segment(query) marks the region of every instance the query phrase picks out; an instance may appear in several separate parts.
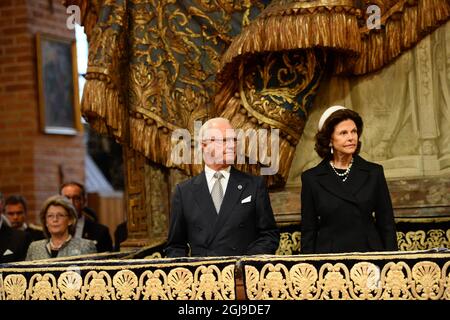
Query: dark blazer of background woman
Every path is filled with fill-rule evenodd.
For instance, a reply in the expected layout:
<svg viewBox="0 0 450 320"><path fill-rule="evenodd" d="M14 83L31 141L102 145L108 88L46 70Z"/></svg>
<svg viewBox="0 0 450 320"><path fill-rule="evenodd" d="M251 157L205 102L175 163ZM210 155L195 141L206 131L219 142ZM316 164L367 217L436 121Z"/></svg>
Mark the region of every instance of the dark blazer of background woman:
<svg viewBox="0 0 450 320"><path fill-rule="evenodd" d="M302 190L301 194L302 208L301 214L302 218L301 249L302 253L323 253L385 251L398 250L394 219L392 206L382 166L369 162L358 156L354 156L354 162L348 178L345 183L340 180L332 170L327 160L323 160L319 165L302 173Z"/></svg>

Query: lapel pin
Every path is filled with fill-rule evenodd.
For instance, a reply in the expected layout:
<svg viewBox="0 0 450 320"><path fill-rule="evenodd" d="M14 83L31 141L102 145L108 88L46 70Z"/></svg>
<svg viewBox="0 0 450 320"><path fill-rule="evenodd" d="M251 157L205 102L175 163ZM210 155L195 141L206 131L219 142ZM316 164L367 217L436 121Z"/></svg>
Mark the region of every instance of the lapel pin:
<svg viewBox="0 0 450 320"><path fill-rule="evenodd" d="M243 188L242 185L239 184L237 188L239 189L237 190L241 190Z"/></svg>

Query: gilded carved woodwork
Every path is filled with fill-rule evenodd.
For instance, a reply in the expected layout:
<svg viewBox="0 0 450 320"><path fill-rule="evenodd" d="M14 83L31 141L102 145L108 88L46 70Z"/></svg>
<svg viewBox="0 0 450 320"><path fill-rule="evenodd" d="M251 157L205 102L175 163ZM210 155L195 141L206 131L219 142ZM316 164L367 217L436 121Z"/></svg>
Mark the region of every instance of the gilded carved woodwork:
<svg viewBox="0 0 450 320"><path fill-rule="evenodd" d="M31 267L27 269L10 269L11 273L5 276L6 269L0 274L4 281L0 282L0 300L142 300L231 300L235 299L234 262L217 266L214 262L202 264L196 263L188 263L183 266L161 264L157 265L146 264L148 265L84 266L75 271L68 267L55 266L51 269ZM31 272L31 277L27 280L22 272Z"/></svg>
<svg viewBox="0 0 450 320"><path fill-rule="evenodd" d="M399 250L404 251L429 250L436 248L445 248L450 249L450 229L445 230L443 229L432 229L427 231L423 230L408 231L406 232L397 231L397 239ZM301 231L296 231L292 232L280 232L280 241L279 246L276 252L277 255L291 255L300 253L301 243Z"/></svg>
<svg viewBox="0 0 450 320"><path fill-rule="evenodd" d="M410 253L359 253L316 255L278 256L254 256L237 259L191 259L183 262L175 259L159 260L153 263L146 263L142 260L76 261L45 261L3 265L0 274L0 300L232 300L236 299L235 289L236 283L235 269L242 269L244 276L244 287L247 299L256 300L450 300L450 252L434 253L417 251Z"/></svg>
<svg viewBox="0 0 450 320"><path fill-rule="evenodd" d="M253 57L247 61L241 61L238 72L238 81L239 103L223 103L230 100L225 94L230 94L231 90L224 90L216 97L218 109L222 116L229 119L234 127L246 130L256 130L263 129L270 130L279 129L279 138L278 169L275 174L267 176L268 184L272 186L278 185L283 186L287 179L295 150L304 128L308 116L313 104L313 100L323 74L326 61L326 54L322 51L307 50L294 52L277 53ZM252 151L262 146L253 146L249 141L246 150L247 163L236 167L256 175L260 174L260 166L273 166L273 158L258 156L258 167L250 162ZM267 140L266 145L271 145L271 139ZM233 82L227 81L226 86Z"/></svg>
<svg viewBox="0 0 450 320"><path fill-rule="evenodd" d="M144 177L145 171L146 161L145 157L129 148L124 147L124 159L126 190L127 190L125 202L127 206L127 220L128 238L123 245L126 247L138 247L146 245L148 241L148 228L146 207L145 176Z"/></svg>
<svg viewBox="0 0 450 320"><path fill-rule="evenodd" d="M425 259L417 262L410 262L406 259L398 262L377 259L347 264L346 260L352 259L361 260L361 257L356 256L343 258L338 256L326 258L317 256L306 261L309 258L263 259L253 258L243 259L245 274L245 284L247 297L251 300L269 299L296 300L419 300L431 300L448 299L449 270L450 264L448 260L441 264ZM338 260L343 259L345 263L333 261L327 262L325 260ZM433 254L433 259L440 256ZM270 262L275 259L278 263Z"/></svg>

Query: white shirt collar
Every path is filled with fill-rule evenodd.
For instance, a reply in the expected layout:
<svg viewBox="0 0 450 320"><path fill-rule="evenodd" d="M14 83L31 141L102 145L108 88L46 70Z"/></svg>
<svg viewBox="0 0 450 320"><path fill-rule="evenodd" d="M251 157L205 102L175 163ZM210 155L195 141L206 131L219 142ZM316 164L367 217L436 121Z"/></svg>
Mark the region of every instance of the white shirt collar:
<svg viewBox="0 0 450 320"><path fill-rule="evenodd" d="M214 178L214 174L216 171L212 169L205 165L205 174L208 186L208 187L210 194L215 181ZM224 178L220 180L224 194L225 194L229 179L230 178L231 166L229 166L226 168L218 171L223 174Z"/></svg>
<svg viewBox="0 0 450 320"><path fill-rule="evenodd" d="M207 181L210 182L213 178L214 175L216 171L205 165L205 173ZM230 175L231 167L232 166L229 166L226 168L218 171L221 172L226 180L228 180Z"/></svg>

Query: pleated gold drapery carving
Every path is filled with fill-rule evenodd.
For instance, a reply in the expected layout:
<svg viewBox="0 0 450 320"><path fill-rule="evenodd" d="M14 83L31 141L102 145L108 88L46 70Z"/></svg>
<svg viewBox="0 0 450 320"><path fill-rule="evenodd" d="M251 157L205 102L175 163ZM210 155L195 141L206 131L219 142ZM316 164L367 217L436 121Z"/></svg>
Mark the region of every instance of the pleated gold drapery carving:
<svg viewBox="0 0 450 320"><path fill-rule="evenodd" d="M82 105L83 114L95 130L113 136L120 142L143 154L150 161L171 168L178 168L190 175L201 171L201 166L195 166L190 163L173 163L171 159L172 144L171 135L176 129L189 129L193 135L195 120L203 121L217 114L213 102L213 97L217 89L215 78L221 56L243 24L247 24L251 16L257 14L264 5L257 1L247 1L231 3L227 1L212 2L201 0L183 3L174 2L169 0L160 1L152 0L105 0L101 2L96 24L86 31L89 37L89 60ZM89 2L88 0L66 1L66 5ZM86 21L92 21L92 13L85 12Z"/></svg>
<svg viewBox="0 0 450 320"><path fill-rule="evenodd" d="M403 52L411 48L423 38L449 19L450 15L450 0L393 0L361 1L359 5L353 0L275 0L247 27L234 40L222 58L219 73L225 75L232 70L238 68L239 60L253 54L319 47L335 50L337 54L333 64L334 73L364 74L377 70L389 63ZM367 12L368 5L376 5L380 10L380 29L374 28L369 29L366 22L374 12Z"/></svg>

